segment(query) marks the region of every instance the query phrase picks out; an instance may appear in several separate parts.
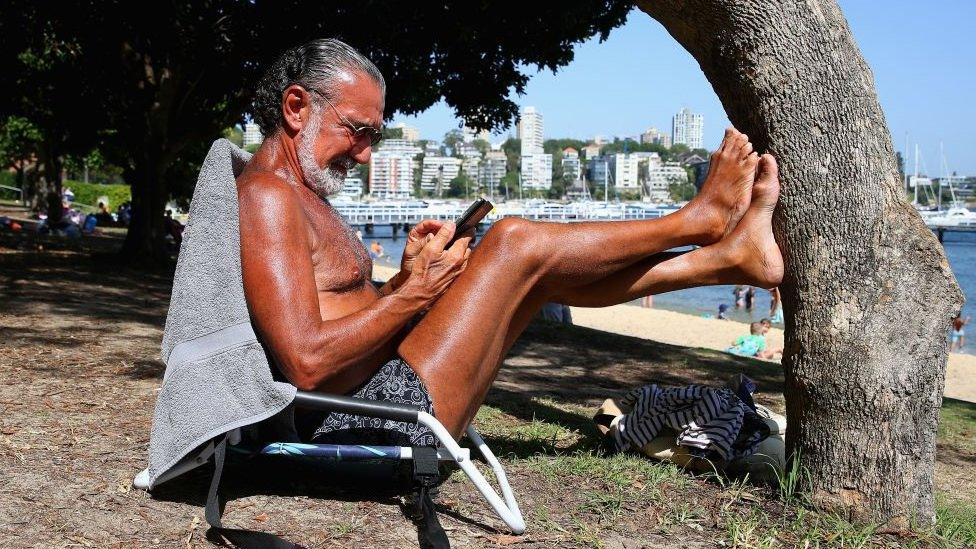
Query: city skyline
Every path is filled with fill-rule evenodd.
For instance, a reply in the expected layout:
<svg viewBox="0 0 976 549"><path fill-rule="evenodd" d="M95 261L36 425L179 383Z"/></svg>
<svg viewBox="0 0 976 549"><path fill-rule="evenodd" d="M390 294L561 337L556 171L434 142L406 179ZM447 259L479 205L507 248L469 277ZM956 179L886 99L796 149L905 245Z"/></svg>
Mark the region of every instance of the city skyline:
<svg viewBox="0 0 976 549"><path fill-rule="evenodd" d="M944 2L925 10L901 0L888 3L882 11L866 2L839 0L852 31L874 75L878 93L897 150L905 149L905 132L909 132L908 169L914 168L914 143L921 145L921 171L937 178L941 172L940 141L950 170L965 175L976 175L976 137L970 129L976 124L976 110L970 106L969 97L976 93L976 76L968 68L976 57L976 46L967 40L966 24L976 18L976 3ZM546 114L546 138L575 138L589 140L597 135L638 137L652 126L670 133L673 115L685 107L704 116L704 147L714 150L729 122L720 103L692 57L653 19L635 10L625 25L612 31L606 43L591 40L576 48L575 60L555 74L545 70L532 76L523 96L512 96L519 108L531 105ZM440 140L460 123L446 104L439 103L417 116L394 116L390 122L404 121L420 130L423 138ZM515 127L493 134L493 143L515 133Z"/></svg>

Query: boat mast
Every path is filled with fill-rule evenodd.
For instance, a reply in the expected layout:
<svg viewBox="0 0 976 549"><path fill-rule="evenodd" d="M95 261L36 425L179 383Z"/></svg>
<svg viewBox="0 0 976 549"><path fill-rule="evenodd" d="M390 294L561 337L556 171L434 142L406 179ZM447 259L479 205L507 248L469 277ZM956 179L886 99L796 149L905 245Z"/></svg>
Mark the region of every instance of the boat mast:
<svg viewBox="0 0 976 549"><path fill-rule="evenodd" d="M918 206L918 183L919 153L919 147L916 142L915 148L914 171L913 179L914 195L914 204Z"/></svg>

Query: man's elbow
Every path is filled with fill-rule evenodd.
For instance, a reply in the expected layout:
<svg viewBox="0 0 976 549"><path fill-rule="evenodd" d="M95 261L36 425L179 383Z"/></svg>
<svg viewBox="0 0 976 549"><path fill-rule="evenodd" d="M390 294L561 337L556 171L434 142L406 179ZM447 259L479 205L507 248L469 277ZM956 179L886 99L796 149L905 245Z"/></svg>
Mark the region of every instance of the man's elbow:
<svg viewBox="0 0 976 549"><path fill-rule="evenodd" d="M291 384L301 391L314 391L318 390L327 383L332 373L323 368L323 363L328 364L328 362L322 360L322 357L298 357L290 361L289 367L285 368L285 376Z"/></svg>

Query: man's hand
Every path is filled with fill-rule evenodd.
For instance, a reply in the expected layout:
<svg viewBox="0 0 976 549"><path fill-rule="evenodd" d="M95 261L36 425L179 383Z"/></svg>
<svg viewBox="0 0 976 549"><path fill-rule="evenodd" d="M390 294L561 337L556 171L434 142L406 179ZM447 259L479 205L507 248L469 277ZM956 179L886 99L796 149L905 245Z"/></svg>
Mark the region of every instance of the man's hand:
<svg viewBox="0 0 976 549"><path fill-rule="evenodd" d="M401 271L406 275L412 272L413 266L416 259L429 241L432 235L436 234L445 223L439 220L425 219L414 226L409 232L401 261Z"/></svg>
<svg viewBox="0 0 976 549"><path fill-rule="evenodd" d="M472 239L471 235L461 236L449 249L444 248L454 235L455 227L451 222L434 222L441 225L434 235L427 233L424 238L425 242L420 252L412 260L409 280L405 281L415 293L430 305L440 297L465 268L471 252L468 246Z"/></svg>

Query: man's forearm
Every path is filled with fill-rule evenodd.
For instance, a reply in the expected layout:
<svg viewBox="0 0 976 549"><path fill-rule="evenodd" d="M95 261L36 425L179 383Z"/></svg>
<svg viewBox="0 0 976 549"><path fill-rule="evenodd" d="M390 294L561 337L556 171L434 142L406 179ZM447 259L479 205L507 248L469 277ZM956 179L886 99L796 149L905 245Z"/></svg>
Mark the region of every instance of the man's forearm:
<svg viewBox="0 0 976 549"><path fill-rule="evenodd" d="M391 294L401 287L405 281L409 278L409 273L402 270L400 270L383 285L379 290L382 295L386 296Z"/></svg>
<svg viewBox="0 0 976 549"><path fill-rule="evenodd" d="M429 305L429 299L411 285L400 285L396 291L382 297L363 309L344 317L321 322L312 344L307 346L299 363L299 368L302 384L321 390L345 392L361 384L371 372L364 371L369 365L363 362L381 350L419 313Z"/></svg>

